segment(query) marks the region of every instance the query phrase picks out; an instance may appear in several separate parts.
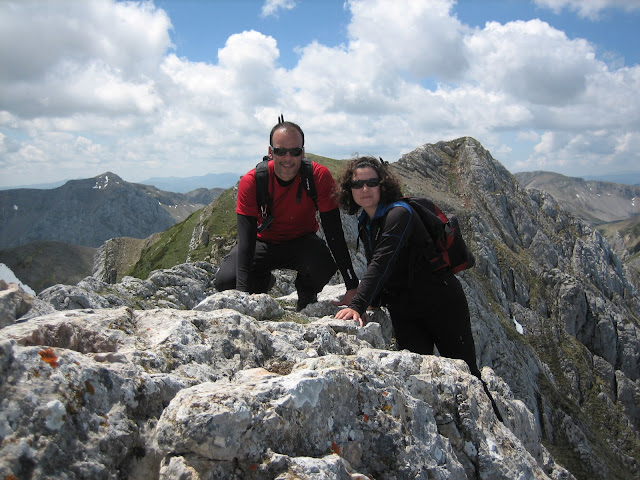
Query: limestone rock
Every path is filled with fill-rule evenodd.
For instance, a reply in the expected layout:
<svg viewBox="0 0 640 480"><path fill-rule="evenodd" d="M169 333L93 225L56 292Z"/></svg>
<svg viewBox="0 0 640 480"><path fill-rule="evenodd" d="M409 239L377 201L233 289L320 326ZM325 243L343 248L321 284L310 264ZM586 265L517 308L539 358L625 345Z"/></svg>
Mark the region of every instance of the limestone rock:
<svg viewBox="0 0 640 480"><path fill-rule="evenodd" d="M31 308L33 304L33 297L27 293L16 283L8 283L0 278L0 328L10 324L27 313Z"/></svg>
<svg viewBox="0 0 640 480"><path fill-rule="evenodd" d="M513 478L531 476L550 479L545 472L566 472L552 461L540 442L540 433L531 411L510 395L498 398L506 420L503 426L497 420L478 380L470 375L464 362L387 350L377 322L363 327L327 318L305 324L259 320L230 309L207 311L163 309L139 310L123 307L114 309L64 310L5 327L0 345L0 475L21 478L167 478L227 478L272 479L296 475L300 478L409 478ZM508 393L510 388L485 367L486 380ZM231 294L226 302L242 310L244 301Z"/></svg>

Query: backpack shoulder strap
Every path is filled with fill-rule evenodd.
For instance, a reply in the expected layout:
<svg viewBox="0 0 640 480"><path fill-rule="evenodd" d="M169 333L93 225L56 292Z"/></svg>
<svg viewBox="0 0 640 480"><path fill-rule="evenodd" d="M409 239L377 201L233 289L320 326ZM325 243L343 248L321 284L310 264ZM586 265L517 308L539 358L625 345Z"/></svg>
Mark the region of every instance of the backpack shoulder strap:
<svg viewBox="0 0 640 480"><path fill-rule="evenodd" d="M264 219L262 223L257 227L258 233L268 229L273 219L271 208L272 202L269 193L269 173L268 164L269 160L268 156L264 156L262 161L257 164L255 169L256 189L256 196L257 204L261 214Z"/></svg>
<svg viewBox="0 0 640 480"><path fill-rule="evenodd" d="M399 206L403 207L411 212L413 212L410 205L407 201L403 199L404 200L399 200L392 203L388 205L387 209L393 208L394 207Z"/></svg>
<svg viewBox="0 0 640 480"><path fill-rule="evenodd" d="M317 193L313 176L313 165L311 160L307 158L303 158L300 169L301 180L300 185L298 189L296 200L298 202L300 201L302 188L304 188L308 196L312 199L317 210L318 210L317 199Z"/></svg>
<svg viewBox="0 0 640 480"><path fill-rule="evenodd" d="M268 166L269 158L265 156L262 161L257 164L255 169L256 189L256 198L258 207L265 218L268 215L271 205L268 188L269 186L269 173Z"/></svg>

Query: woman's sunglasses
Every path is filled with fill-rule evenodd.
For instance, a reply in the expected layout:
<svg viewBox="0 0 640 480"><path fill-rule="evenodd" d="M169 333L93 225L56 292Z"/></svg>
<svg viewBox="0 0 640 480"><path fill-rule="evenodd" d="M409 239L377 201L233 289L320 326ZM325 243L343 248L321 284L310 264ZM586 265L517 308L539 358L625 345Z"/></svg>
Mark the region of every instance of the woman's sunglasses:
<svg viewBox="0 0 640 480"><path fill-rule="evenodd" d="M371 178L371 179L351 181L351 188L356 189L362 189L365 185L370 188L377 187L380 183L380 179L378 178Z"/></svg>
<svg viewBox="0 0 640 480"><path fill-rule="evenodd" d="M303 151L303 148L299 147L290 148L278 147L272 147L272 151L275 155L280 156L285 156L288 152L291 156L296 157L301 155Z"/></svg>

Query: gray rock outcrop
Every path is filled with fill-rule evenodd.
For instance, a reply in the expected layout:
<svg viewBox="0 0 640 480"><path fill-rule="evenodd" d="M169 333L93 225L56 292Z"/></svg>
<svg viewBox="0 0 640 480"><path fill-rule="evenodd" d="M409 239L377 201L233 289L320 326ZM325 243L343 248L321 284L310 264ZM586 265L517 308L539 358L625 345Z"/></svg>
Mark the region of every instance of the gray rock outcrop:
<svg viewBox="0 0 640 480"><path fill-rule="evenodd" d="M0 348L2 390L0 476L22 478L209 478L213 479L334 478L421 478L573 478L555 463L540 442L541 433L531 412L510 394L508 386L486 367L482 374L501 395L498 400L506 418L504 426L498 422L479 381L471 375L463 362L389 350L380 323L372 322L363 328L327 317L312 317L310 324L254 319L269 311L278 312L271 297L235 293L225 299L231 308L206 311L107 309L62 311L5 327Z"/></svg>
<svg viewBox="0 0 640 480"><path fill-rule="evenodd" d="M33 305L34 298L23 290L17 283L8 283L0 278L0 328L13 323L19 318L27 314Z"/></svg>

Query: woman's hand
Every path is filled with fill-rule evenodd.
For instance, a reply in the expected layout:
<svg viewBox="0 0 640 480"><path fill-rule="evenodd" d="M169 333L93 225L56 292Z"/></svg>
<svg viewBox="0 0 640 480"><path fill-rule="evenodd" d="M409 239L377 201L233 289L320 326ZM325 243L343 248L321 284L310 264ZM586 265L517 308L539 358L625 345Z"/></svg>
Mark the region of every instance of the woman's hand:
<svg viewBox="0 0 640 480"><path fill-rule="evenodd" d="M352 319L362 327L366 322L366 315L364 319L363 319L360 314L356 311L350 308L345 308L338 311L335 316L336 319L342 319L347 320Z"/></svg>
<svg viewBox="0 0 640 480"><path fill-rule="evenodd" d="M350 289L352 290L347 290L345 294L339 301L331 301L332 304L336 306L344 306L349 305L351 301L355 295L357 291L357 289Z"/></svg>

